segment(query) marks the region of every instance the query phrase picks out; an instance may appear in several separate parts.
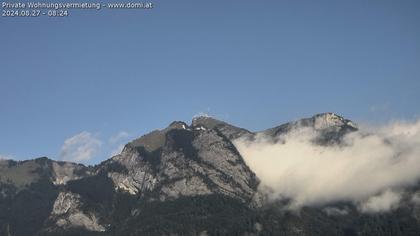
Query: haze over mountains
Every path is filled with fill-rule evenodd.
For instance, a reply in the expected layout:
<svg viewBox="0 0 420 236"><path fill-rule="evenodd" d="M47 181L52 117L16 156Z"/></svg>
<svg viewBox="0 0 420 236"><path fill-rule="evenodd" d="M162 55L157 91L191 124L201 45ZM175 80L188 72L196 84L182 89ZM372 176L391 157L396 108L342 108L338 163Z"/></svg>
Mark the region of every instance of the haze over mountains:
<svg viewBox="0 0 420 236"><path fill-rule="evenodd" d="M253 132L207 116L195 117L191 124L179 121L172 122L166 129L156 130L126 144L121 153L95 166L86 166L74 163L54 161L45 157L26 161L0 160L0 235L420 235L420 122L396 124L371 132L362 131L351 121L332 113L324 113L258 132Z"/></svg>

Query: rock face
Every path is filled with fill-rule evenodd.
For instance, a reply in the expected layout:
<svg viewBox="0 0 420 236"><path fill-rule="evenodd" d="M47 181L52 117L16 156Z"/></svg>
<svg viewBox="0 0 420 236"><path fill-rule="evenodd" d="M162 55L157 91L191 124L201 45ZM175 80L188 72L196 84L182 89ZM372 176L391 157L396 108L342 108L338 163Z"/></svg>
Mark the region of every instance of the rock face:
<svg viewBox="0 0 420 236"><path fill-rule="evenodd" d="M263 134L267 136L273 137L274 140L281 135L290 131L297 128L312 128L314 131L319 133L317 140L313 140L317 143L322 145L329 144L333 144L339 142L344 135L350 132L358 130L357 126L351 121L333 113L321 113L323 114L318 114L312 117L303 119L285 124L259 132L257 134Z"/></svg>
<svg viewBox="0 0 420 236"><path fill-rule="evenodd" d="M82 204L83 206L82 197L78 194L70 192L60 192L55 201L53 207L49 220L55 223L58 228L65 229L77 227L83 228L89 231L97 231L101 232L105 231L105 227L98 224L98 219L94 213L89 212L87 213L82 211Z"/></svg>
<svg viewBox="0 0 420 236"><path fill-rule="evenodd" d="M106 169L108 165L118 165L124 168L118 171L108 171L108 175L112 180L117 189L124 191L132 195L148 196L152 199L161 200L177 198L181 196L190 196L212 194L222 194L249 203L256 191L258 181L255 175L247 166L234 146L221 131L203 125L190 127L181 122L174 122L166 129L159 131L155 131L136 140L126 145L121 154L117 155L102 166Z"/></svg>
<svg viewBox="0 0 420 236"><path fill-rule="evenodd" d="M310 127L320 134L315 142L320 145L334 145L347 133L358 129L351 121L332 113L323 113L312 117L289 123L259 132L252 132L209 117L195 117L190 125L179 121L174 122L164 129L154 131L128 143L121 153L93 167L88 167L78 164L54 161L44 158L20 162L0 160L0 235L357 235L361 234L420 235L420 198L414 197L396 211L379 215L361 215L352 205L345 203L317 208L303 208L299 215L279 210L275 202L265 202L263 195L258 191L259 179L247 165L233 143L236 138L252 139L261 134L271 137L275 143L278 136L299 127ZM411 190L420 192L420 187Z"/></svg>

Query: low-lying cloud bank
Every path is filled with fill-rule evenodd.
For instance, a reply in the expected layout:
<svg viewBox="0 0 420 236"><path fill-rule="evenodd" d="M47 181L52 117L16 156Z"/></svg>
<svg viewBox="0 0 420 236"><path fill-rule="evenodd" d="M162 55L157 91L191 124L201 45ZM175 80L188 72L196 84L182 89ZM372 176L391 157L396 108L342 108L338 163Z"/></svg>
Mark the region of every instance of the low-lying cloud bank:
<svg viewBox="0 0 420 236"><path fill-rule="evenodd" d="M236 140L235 145L250 167L262 181L262 188L269 189L269 197L275 199L291 199L290 209L298 209L303 206L320 205L343 201L354 202L361 212L378 212L387 211L397 207L401 199L405 187L417 184L420 177L420 121L410 123L402 122L390 124L374 130L370 129L368 134L362 130L348 134L344 137L342 145L322 146L314 144L311 140L318 135L315 130L306 128L299 128L280 137L280 142L274 143L267 137L261 135L254 141ZM418 197L413 195L413 202L420 201Z"/></svg>

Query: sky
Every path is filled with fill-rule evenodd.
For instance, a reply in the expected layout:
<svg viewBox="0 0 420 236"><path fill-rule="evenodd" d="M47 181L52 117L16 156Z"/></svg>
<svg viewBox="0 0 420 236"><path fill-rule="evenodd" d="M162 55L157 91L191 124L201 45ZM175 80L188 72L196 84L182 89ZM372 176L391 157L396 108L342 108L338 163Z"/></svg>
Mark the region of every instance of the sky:
<svg viewBox="0 0 420 236"><path fill-rule="evenodd" d="M251 130L261 130L289 121L324 112L335 112L358 123L383 123L393 120L416 120L420 113L420 2L415 0L395 1L380 0L328 1L256 1L238 0L228 1L178 0L174 1L153 1L154 8L150 10L71 10L70 16L62 18L39 17L35 18L13 17L0 17L0 158L29 159L44 156L59 160L68 160L92 164L108 158L130 140L156 129L163 128L176 119L190 122L194 115L204 113Z"/></svg>

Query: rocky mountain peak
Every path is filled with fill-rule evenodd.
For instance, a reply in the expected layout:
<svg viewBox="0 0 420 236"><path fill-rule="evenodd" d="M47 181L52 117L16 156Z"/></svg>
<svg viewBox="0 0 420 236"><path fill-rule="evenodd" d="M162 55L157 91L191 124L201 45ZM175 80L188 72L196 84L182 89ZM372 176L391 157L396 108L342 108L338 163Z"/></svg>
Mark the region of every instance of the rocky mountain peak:
<svg viewBox="0 0 420 236"><path fill-rule="evenodd" d="M318 138L313 141L319 144L330 144L339 142L345 134L358 130L357 126L351 121L331 112L321 113L308 118L299 119L299 120L283 124L279 126L258 132L256 134L261 134L266 136L271 137L275 140L280 136L296 129L305 128L310 128L314 130L318 134Z"/></svg>
<svg viewBox="0 0 420 236"><path fill-rule="evenodd" d="M357 127L354 123L347 119L343 118L343 117L331 112L327 112L329 113L324 113L318 114L312 117L313 121L313 127L318 130L327 129L327 128L336 127L342 127L347 126L351 128L357 129Z"/></svg>
<svg viewBox="0 0 420 236"><path fill-rule="evenodd" d="M251 136L252 134L253 133L245 129L237 127L226 122L219 120L216 119L209 116L199 116L192 119L192 125L191 125L193 129L198 130L216 129L229 139L232 140L240 137L247 136Z"/></svg>
<svg viewBox="0 0 420 236"><path fill-rule="evenodd" d="M166 139L166 137L167 133L173 130L189 130L189 126L184 122L180 121L173 121L167 128L160 130L156 130L149 133L139 138L134 140L128 144L126 146L133 148L143 147L146 151L151 152L152 152L164 146Z"/></svg>
<svg viewBox="0 0 420 236"><path fill-rule="evenodd" d="M222 125L226 125L227 123L223 121L219 120L216 119L209 116L196 116L198 117L194 117L191 123L191 125L194 129L194 127L199 127L201 126L206 128L207 129L212 129L218 126Z"/></svg>
<svg viewBox="0 0 420 236"><path fill-rule="evenodd" d="M185 122L181 121L173 121L169 126L168 128L171 129L189 129L189 127Z"/></svg>
<svg viewBox="0 0 420 236"><path fill-rule="evenodd" d="M214 194L223 194L246 202L252 199L256 189L258 180L246 164L228 137L224 133L230 134L239 129L226 123L207 118L195 119L191 128L184 122L176 121L171 123L166 129L156 130L137 139L126 145L122 153L112 158L106 165L111 166L121 165L123 168L102 167L107 170L107 174L112 180L116 189L133 195L148 196L152 198L161 200L177 198L181 196L192 196Z"/></svg>

